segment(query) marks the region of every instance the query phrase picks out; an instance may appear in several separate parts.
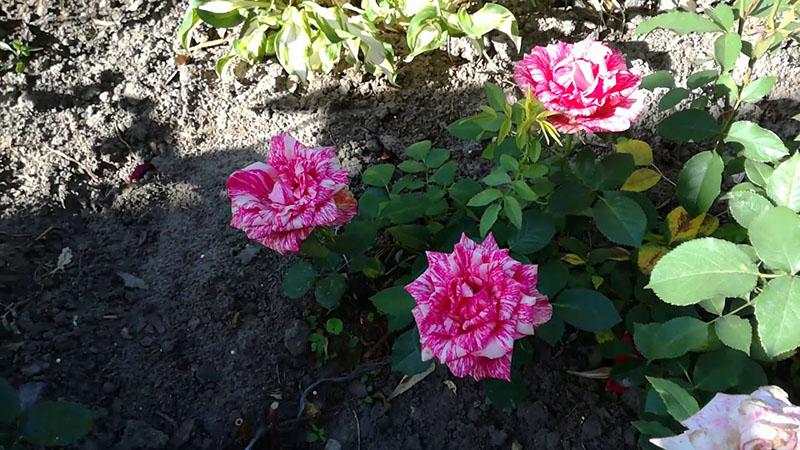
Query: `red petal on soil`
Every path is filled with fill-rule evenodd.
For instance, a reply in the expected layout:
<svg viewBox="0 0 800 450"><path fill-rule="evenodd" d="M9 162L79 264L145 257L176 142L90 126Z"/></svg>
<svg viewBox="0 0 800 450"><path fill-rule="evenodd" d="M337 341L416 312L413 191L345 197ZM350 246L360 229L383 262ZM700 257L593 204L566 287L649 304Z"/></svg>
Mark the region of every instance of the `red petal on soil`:
<svg viewBox="0 0 800 450"><path fill-rule="evenodd" d="M606 391L616 393L621 395L625 392L626 388L618 383L611 379L608 379L606 383L605 389Z"/></svg>
<svg viewBox="0 0 800 450"><path fill-rule="evenodd" d="M129 178L128 183L129 185L139 180L149 171L155 168L151 163L147 162L139 165L134 169Z"/></svg>

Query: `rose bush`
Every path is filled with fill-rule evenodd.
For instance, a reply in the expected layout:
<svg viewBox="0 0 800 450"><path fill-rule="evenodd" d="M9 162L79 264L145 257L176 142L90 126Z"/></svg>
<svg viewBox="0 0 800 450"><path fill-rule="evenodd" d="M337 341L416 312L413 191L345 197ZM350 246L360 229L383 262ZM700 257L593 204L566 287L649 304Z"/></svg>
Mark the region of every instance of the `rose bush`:
<svg viewBox="0 0 800 450"><path fill-rule="evenodd" d="M777 386L764 386L749 395L737 395L717 394L707 405L694 415L681 423L689 429L680 435L671 437L651 439L652 443L666 450L793 450L800 449L800 408L791 404L787 393Z"/></svg>
<svg viewBox="0 0 800 450"><path fill-rule="evenodd" d="M561 133L574 133L580 131L595 132L619 132L627 130L643 111L645 94L637 89L642 78L629 68L622 54L603 43L589 38L574 44L561 42L543 47L536 47L515 66L515 79L518 87L524 92L530 91L550 111L555 113L549 120Z"/></svg>
<svg viewBox="0 0 800 450"><path fill-rule="evenodd" d="M749 68L740 82L733 78L732 65L745 47L737 45L754 3L742 10L721 3L703 17L693 13L671 13L645 20L639 31L660 27L719 33L714 58L719 67L693 73L680 88L669 73L657 72L641 79L617 51L591 39L536 48L516 66L514 77L526 96L513 103L499 86L486 83L488 106L447 126L452 136L485 144L482 157L492 162L490 170L479 180L463 176L449 152L423 140L363 171L357 216L344 172L311 169L316 163L279 173L267 163L233 178L234 223L265 244L281 242L281 250L300 251L303 259L288 269L283 285L285 296L299 299L311 291L327 316L345 300L352 304L359 324L380 325L394 371L424 377L438 360L455 376L482 380L489 402L502 408L517 405L526 395L522 366L532 361L531 336L558 347L571 328L594 333L597 354L611 366L570 373L604 380L610 393L636 390L642 397L642 419L635 422L642 448L653 449L651 441L668 449L745 448L795 448L797 416L782 391L767 387L749 396L720 396L690 419L716 392L747 393L770 382L762 362L781 360L800 347L800 336L792 326L800 320L800 246L796 235L800 225L800 158L778 136L752 122L734 119L742 103L756 103L770 92L775 78L752 79L752 67L764 46L788 31L786 20L775 21L764 40L749 44ZM574 134L627 131L642 112L645 94L640 88L670 90L659 103L660 110L679 109L659 122L657 132L668 142L709 142L705 149L690 159L674 183L656 166L653 149L645 141L612 134L603 137L607 147L593 148ZM376 339L342 326L313 333L317 357L329 358L328 344L349 335L351 352ZM711 213L726 176L739 183L726 195L733 219ZM661 201L657 207L645 192L664 180L676 187L677 201ZM679 422L690 430L671 439ZM325 229L354 219L339 230ZM800 371L800 359L794 358L794 373ZM372 307L385 317L376 322ZM291 234L291 246L279 239ZM331 152L321 160L336 161Z"/></svg>
<svg viewBox="0 0 800 450"><path fill-rule="evenodd" d="M455 377L471 376L477 380L485 378L511 379L511 362L515 340L534 334L535 328L547 322L552 314L552 309L546 297L536 290L537 278L537 266L523 264L511 258L506 250L498 247L491 233L480 245L463 235L451 253L427 252L428 269L404 289L415 299L416 305L412 312L420 332L423 362L435 358L448 366Z"/></svg>
<svg viewBox="0 0 800 450"><path fill-rule="evenodd" d="M357 203L348 188L348 172L340 168L333 147L306 148L287 133L273 138L266 163L255 163L231 175L227 183L228 193L232 206L231 226L245 231L248 237L280 253L298 252L301 244L315 228L343 225L356 215Z"/></svg>

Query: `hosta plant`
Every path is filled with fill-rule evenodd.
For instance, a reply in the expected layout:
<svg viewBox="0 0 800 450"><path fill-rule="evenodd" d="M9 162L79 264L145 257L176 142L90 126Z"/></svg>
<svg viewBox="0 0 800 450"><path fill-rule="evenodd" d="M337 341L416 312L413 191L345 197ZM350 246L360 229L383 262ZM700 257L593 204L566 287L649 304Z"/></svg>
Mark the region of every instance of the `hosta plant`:
<svg viewBox="0 0 800 450"><path fill-rule="evenodd" d="M53 401L44 401L33 404L22 404L19 395L5 378L0 378L0 450L21 450L34 447L65 447L75 444L91 431L93 424L93 414L84 406L75 402Z"/></svg>
<svg viewBox="0 0 800 450"><path fill-rule="evenodd" d="M252 63L274 55L286 71L304 81L313 73L330 73L342 59L350 65L362 65L369 73L385 75L393 83L397 69L396 51L390 43L392 34L406 32L408 60L422 53L442 47L450 37L467 36L477 47L482 48L481 38L494 29L508 35L519 49L520 41L516 19L505 7L490 2L477 9L469 9L459 0L362 0L360 7L343 1L318 1L288 2L281 0L268 2L239 0L191 0L178 33L181 44L187 51L192 48L192 33L201 22L228 35L213 43L225 43L230 45L229 53L217 62L217 72L221 73L228 62L236 58ZM201 42L200 47L212 44Z"/></svg>

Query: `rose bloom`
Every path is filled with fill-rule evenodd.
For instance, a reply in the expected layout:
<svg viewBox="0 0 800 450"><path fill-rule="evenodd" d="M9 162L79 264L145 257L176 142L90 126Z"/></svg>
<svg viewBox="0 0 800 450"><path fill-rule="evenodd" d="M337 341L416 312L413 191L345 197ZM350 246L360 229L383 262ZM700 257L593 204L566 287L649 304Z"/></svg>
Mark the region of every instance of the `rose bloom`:
<svg viewBox="0 0 800 450"><path fill-rule="evenodd" d="M348 188L348 172L340 167L333 147L307 148L286 133L272 138L270 152L266 163L258 162L232 174L227 181L228 194L232 205L232 215L230 226L244 231L248 237L282 254L299 251L301 242L307 238L316 227L328 227L346 224L357 214L357 203Z"/></svg>
<svg viewBox="0 0 800 450"><path fill-rule="evenodd" d="M789 403L788 394L777 386L764 386L749 395L730 395L718 393L703 409L681 423L689 429L681 435L665 438L650 439L652 443L661 448L668 450L795 450L800 449L798 438L800 434L800 408Z"/></svg>
<svg viewBox="0 0 800 450"><path fill-rule="evenodd" d="M547 119L559 131L564 133L589 132L618 132L627 130L643 111L645 92L637 90L642 78L628 68L622 54L603 43L588 38L575 44L561 42L545 47L536 47L515 66L515 82L524 93L530 91L548 110L557 113Z"/></svg>
<svg viewBox="0 0 800 450"><path fill-rule="evenodd" d="M427 252L428 269L404 289L415 299L416 306L412 311L420 333L422 359L426 361L435 358L447 365L455 377L471 375L474 379L493 378L510 380L514 340L533 334L535 328L551 319L552 308L546 297L537 290L537 266L523 264L509 257L507 249L499 249L490 232L482 244L478 244L463 235L451 253Z"/></svg>

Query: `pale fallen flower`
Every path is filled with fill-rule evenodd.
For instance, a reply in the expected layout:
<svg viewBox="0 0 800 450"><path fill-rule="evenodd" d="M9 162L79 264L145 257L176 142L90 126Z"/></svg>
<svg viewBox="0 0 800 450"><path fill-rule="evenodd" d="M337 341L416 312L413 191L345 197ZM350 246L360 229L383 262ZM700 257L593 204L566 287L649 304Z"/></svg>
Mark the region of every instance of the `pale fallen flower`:
<svg viewBox="0 0 800 450"><path fill-rule="evenodd" d="M666 450L800 450L800 407L790 404L787 393L777 386L764 386L749 395L739 395L717 394L705 407L681 423L689 429L678 436L650 439L653 444Z"/></svg>

